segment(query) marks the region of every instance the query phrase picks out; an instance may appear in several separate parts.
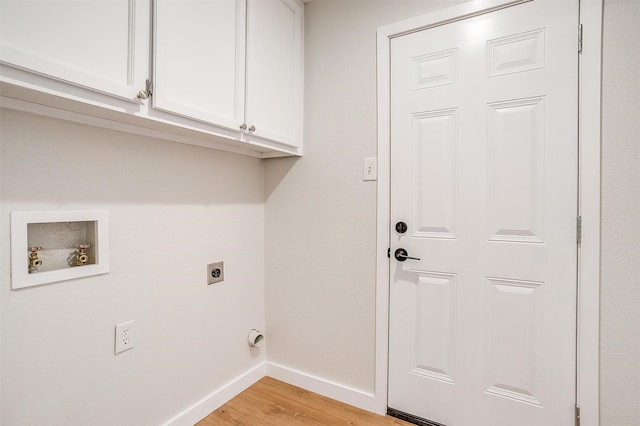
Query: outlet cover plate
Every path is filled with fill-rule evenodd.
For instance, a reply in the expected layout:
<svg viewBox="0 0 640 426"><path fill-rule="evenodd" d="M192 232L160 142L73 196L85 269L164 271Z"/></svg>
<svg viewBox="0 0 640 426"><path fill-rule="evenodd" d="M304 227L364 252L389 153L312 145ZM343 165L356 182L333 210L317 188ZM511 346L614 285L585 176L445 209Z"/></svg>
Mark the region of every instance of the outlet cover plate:
<svg viewBox="0 0 640 426"><path fill-rule="evenodd" d="M220 262L215 262L207 265L207 284L209 285L218 283L224 281L224 264L221 260Z"/></svg>
<svg viewBox="0 0 640 426"><path fill-rule="evenodd" d="M134 331L135 320L131 320L129 321L117 324L115 328L115 355L122 352L133 348L135 344L135 329Z"/></svg>

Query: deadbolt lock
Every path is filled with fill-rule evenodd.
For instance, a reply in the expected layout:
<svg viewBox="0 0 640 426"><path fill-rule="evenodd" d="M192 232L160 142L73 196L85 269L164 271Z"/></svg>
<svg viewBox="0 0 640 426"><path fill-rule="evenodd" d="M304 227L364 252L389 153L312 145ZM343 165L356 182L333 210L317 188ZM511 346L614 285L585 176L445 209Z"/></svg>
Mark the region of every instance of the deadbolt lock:
<svg viewBox="0 0 640 426"><path fill-rule="evenodd" d="M395 230L400 234L404 234L407 230L408 228L406 223L401 221L399 222L397 222L395 226Z"/></svg>

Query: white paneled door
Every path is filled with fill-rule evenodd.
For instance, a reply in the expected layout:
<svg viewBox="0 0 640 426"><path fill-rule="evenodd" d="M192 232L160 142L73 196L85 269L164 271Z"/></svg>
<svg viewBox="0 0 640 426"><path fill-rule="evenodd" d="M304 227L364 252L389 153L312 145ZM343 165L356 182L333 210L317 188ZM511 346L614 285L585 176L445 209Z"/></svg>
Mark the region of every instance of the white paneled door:
<svg viewBox="0 0 640 426"><path fill-rule="evenodd" d="M389 384L388 407L448 426L573 426L575 413L577 246L576 239L578 139L578 0L533 1L395 38L391 42L391 240Z"/></svg>

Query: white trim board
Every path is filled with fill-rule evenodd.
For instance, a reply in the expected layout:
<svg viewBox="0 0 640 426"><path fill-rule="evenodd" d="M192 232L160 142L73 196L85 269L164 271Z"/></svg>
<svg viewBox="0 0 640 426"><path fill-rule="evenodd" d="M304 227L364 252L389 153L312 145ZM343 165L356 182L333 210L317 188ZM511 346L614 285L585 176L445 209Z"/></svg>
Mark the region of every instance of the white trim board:
<svg viewBox="0 0 640 426"><path fill-rule="evenodd" d="M374 405L375 399L373 394L369 393L315 376L298 370L274 363L263 362L222 386L165 422L161 426L189 426L193 425L266 376L280 380L284 382L338 401L369 411L374 411Z"/></svg>
<svg viewBox="0 0 640 426"><path fill-rule="evenodd" d="M266 362L266 375L273 378L304 389L347 404L369 411L374 411L375 407L374 403L375 399L373 394L366 392L318 377L312 375L307 373L274 363Z"/></svg>
<svg viewBox="0 0 640 426"><path fill-rule="evenodd" d="M165 422L162 426L192 426L258 381L264 377L266 369L265 363L260 363L259 365L252 368L241 375L222 386Z"/></svg>
<svg viewBox="0 0 640 426"><path fill-rule="evenodd" d="M599 404L600 296L600 288L601 166L601 115L602 57L602 26L603 0L581 0L581 22L583 26L583 50L580 57L579 120L580 149L579 206L582 219L582 240L579 255L578 319L577 390L577 401L581 408L581 426L598 426L600 421Z"/></svg>
<svg viewBox="0 0 640 426"><path fill-rule="evenodd" d="M577 401L581 408L581 426L597 426L599 422L599 361L600 209L601 81L602 18L603 0L580 0L580 14L583 27L583 51L580 58L579 119L580 148L579 169L579 195L583 229L579 263L577 354ZM377 105L378 113L377 142L378 170L377 205L376 343L375 382L375 413L386 414L388 383L389 260L387 250L390 245L389 231L390 227L390 90L389 75L391 39L410 33L525 2L530 0L479 0L449 8L380 28L377 33Z"/></svg>

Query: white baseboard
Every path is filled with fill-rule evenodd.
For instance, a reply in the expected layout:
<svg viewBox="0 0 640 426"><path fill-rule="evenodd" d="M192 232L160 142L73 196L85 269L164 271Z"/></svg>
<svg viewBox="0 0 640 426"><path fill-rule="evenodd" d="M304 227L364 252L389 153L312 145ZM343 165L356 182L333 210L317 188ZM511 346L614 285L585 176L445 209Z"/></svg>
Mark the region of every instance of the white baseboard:
<svg viewBox="0 0 640 426"><path fill-rule="evenodd" d="M290 384L324 396L371 412L375 412L375 399L374 394L366 392L324 379L274 363L266 362L266 375Z"/></svg>
<svg viewBox="0 0 640 426"><path fill-rule="evenodd" d="M375 412L375 398L373 394L369 393L318 377L287 367L273 363L265 362L253 368L217 389L210 394L165 422L162 426L192 426L255 383L266 375L290 384L324 396L371 412Z"/></svg>
<svg viewBox="0 0 640 426"><path fill-rule="evenodd" d="M240 393L264 377L266 372L265 363L261 364L253 368L217 389L207 396L186 409L164 423L163 426L192 426L196 423Z"/></svg>

